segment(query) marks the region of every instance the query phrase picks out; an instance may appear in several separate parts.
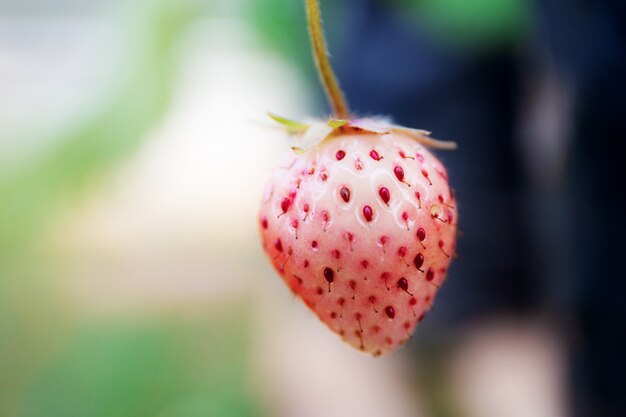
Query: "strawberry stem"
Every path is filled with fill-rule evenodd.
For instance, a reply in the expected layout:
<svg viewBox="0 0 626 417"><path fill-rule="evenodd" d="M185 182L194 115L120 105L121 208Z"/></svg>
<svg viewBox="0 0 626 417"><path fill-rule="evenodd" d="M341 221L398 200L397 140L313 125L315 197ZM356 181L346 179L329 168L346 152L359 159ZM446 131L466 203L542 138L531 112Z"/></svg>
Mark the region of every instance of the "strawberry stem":
<svg viewBox="0 0 626 417"><path fill-rule="evenodd" d="M327 47L322 24L319 0L305 0L309 32L314 56L319 76L326 93L327 98L332 109L334 117L338 119L349 119L349 109L343 93L340 87L329 60Z"/></svg>

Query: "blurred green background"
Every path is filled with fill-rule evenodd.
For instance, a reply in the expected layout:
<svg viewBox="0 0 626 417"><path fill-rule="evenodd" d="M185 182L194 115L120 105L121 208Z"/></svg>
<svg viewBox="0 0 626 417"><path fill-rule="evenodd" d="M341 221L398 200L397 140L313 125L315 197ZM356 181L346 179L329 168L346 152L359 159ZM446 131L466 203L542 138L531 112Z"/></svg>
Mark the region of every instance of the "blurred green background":
<svg viewBox="0 0 626 417"><path fill-rule="evenodd" d="M70 226L94 197L110 184L112 172L131 161L143 142L165 123L183 79L181 62L202 48L199 42L220 42L219 36L193 34L211 26L211 19L231 13L229 2L141 0L121 2L24 1L0 3L0 70L2 122L0 152L0 416L259 416L258 398L251 394L249 372L250 304L245 291L240 291L227 303L207 289L191 308L182 295L172 307L170 300L157 300L165 290L151 291L148 277L144 290L160 294L138 296L147 305L136 307L137 300L103 300L101 310L74 289L104 263L109 272L95 279L86 297L96 296L106 286L123 285L141 275L150 277L150 254L130 273L127 260L112 260L103 248L83 246ZM185 235L164 239L162 251L170 253L170 262L185 262L171 254L172 246L189 244ZM196 279L213 279L210 261L200 266L205 274L180 271ZM145 230L135 232L139 247L150 243ZM206 128L205 141L214 140ZM122 198L125 205L134 197ZM220 123L218 114L211 121ZM250 244L240 254L252 249Z"/></svg>

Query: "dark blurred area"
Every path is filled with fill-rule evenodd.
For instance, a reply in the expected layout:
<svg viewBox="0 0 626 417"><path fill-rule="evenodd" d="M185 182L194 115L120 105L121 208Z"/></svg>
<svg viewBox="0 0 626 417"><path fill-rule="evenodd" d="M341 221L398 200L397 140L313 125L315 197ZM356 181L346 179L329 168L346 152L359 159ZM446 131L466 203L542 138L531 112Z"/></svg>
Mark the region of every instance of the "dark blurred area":
<svg viewBox="0 0 626 417"><path fill-rule="evenodd" d="M432 312L408 345L395 354L374 361L345 346L288 293L263 256L256 233L256 212L265 175L289 150L288 142L262 120L267 110L295 118L328 113L315 72L306 31L303 1L265 0L3 0L0 9L0 417L243 417L263 415L292 417L598 417L626 415L625 275L622 271L625 243L626 2L581 0L349 0L321 2L332 61L353 110L358 114L391 116L400 124L433 131L434 137L459 142L458 151L437 153L446 165L460 205L458 256Z"/></svg>
<svg viewBox="0 0 626 417"><path fill-rule="evenodd" d="M339 23L332 24L331 41L340 79L354 109L369 113L393 115L400 124L430 129L439 137L459 141L459 151L440 155L447 165L460 203L460 228L459 253L432 320L425 324L427 333L435 340L458 330L458 326L473 326L490 317L507 316L522 320L535 316L549 322L566 346L571 416L616 416L626 414L626 366L621 352L625 350L626 282L621 260L626 252L626 199L624 193L626 141L626 2L541 0L533 2L495 1L392 2L373 0L347 1Z"/></svg>

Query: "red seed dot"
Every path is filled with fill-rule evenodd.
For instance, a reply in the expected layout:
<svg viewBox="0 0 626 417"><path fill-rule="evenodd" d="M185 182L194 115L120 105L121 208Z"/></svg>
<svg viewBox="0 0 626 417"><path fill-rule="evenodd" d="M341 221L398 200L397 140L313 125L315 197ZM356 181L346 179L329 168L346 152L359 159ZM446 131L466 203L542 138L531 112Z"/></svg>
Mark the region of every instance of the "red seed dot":
<svg viewBox="0 0 626 417"><path fill-rule="evenodd" d="M407 212L403 212L401 216L403 221L407 222L409 218L409 216Z"/></svg>
<svg viewBox="0 0 626 417"><path fill-rule="evenodd" d="M323 293L323 289L321 287L317 287L316 291L318 295L321 295Z"/></svg>
<svg viewBox="0 0 626 417"><path fill-rule="evenodd" d="M420 163L423 163L424 161L424 157L420 153L416 153L416 157Z"/></svg>
<svg viewBox="0 0 626 417"><path fill-rule="evenodd" d="M330 317L332 318L330 319L335 319L337 317L337 313L335 312L331 312Z"/></svg>
<svg viewBox="0 0 626 417"><path fill-rule="evenodd" d="M397 286L402 290L406 292L407 290L408 292L408 280L407 282L406 278L400 278L397 283Z"/></svg>
<svg viewBox="0 0 626 417"><path fill-rule="evenodd" d="M380 326L376 325L375 325L371 328L372 332L373 333L377 334L376 333L380 332Z"/></svg>
<svg viewBox="0 0 626 417"><path fill-rule="evenodd" d="M382 158L376 150L372 150L370 153L370 157L375 160L378 161Z"/></svg>
<svg viewBox="0 0 626 417"><path fill-rule="evenodd" d="M399 166L395 166L394 169L394 173L398 180L402 182L404 179L404 172L403 168Z"/></svg>
<svg viewBox="0 0 626 417"><path fill-rule="evenodd" d="M314 241L311 242L311 246L314 250L318 248L318 242L314 240Z"/></svg>
<svg viewBox="0 0 626 417"><path fill-rule="evenodd" d="M356 282L354 280L350 280L352 281L349 281L349 285L350 289L354 291L356 288Z"/></svg>
<svg viewBox="0 0 626 417"><path fill-rule="evenodd" d="M338 150L336 153L336 158L338 161L342 160L345 156L346 155L345 151L342 150Z"/></svg>
<svg viewBox="0 0 626 417"><path fill-rule="evenodd" d="M389 190L385 187L380 187L378 191L379 195L384 203L387 204L390 200L390 194Z"/></svg>
<svg viewBox="0 0 626 417"><path fill-rule="evenodd" d="M441 208L442 207L436 204L433 204L431 207L430 213L432 218L438 220L442 221L441 218L441 217L443 213Z"/></svg>
<svg viewBox="0 0 626 417"><path fill-rule="evenodd" d="M368 205L367 205L363 207L363 215L366 221L370 222L371 221L372 221L373 216L373 212L372 208Z"/></svg>
<svg viewBox="0 0 626 417"><path fill-rule="evenodd" d="M324 223L323 231L325 232L327 226L330 221L330 215L328 211L324 210L321 212L321 216Z"/></svg>
<svg viewBox="0 0 626 417"><path fill-rule="evenodd" d="M370 295L372 296L369 296L368 301L373 304L376 303L377 300L375 296L374 295Z"/></svg>
<svg viewBox="0 0 626 417"><path fill-rule="evenodd" d="M334 280L334 271L330 268L326 267L323 272L324 277L328 283L332 283Z"/></svg>
<svg viewBox="0 0 626 417"><path fill-rule="evenodd" d="M353 234L349 232L345 232L344 234L344 238L350 242L353 242L354 240L354 236Z"/></svg>
<svg viewBox="0 0 626 417"><path fill-rule="evenodd" d="M334 259L339 259L341 255L340 251L336 249L332 250L332 255Z"/></svg>
<svg viewBox="0 0 626 417"><path fill-rule="evenodd" d="M262 229L267 229L268 227L268 221L266 216L263 216L261 219L261 226L264 228Z"/></svg>
<svg viewBox="0 0 626 417"><path fill-rule="evenodd" d="M430 282L431 281L434 279L435 272L433 268L432 267L428 269L426 275L426 280Z"/></svg>
<svg viewBox="0 0 626 417"><path fill-rule="evenodd" d="M343 298L339 298L337 301L340 306L343 306L345 302L345 299Z"/></svg>
<svg viewBox="0 0 626 417"><path fill-rule="evenodd" d="M400 246L398 250L398 255L403 258L407 253L407 248L404 246Z"/></svg>
<svg viewBox="0 0 626 417"><path fill-rule="evenodd" d="M364 269L367 269L369 265L369 262L367 260L363 260L362 259L361 264Z"/></svg>
<svg viewBox="0 0 626 417"><path fill-rule="evenodd" d="M340 195L341 197L346 203L349 202L351 193L349 189L346 187L342 187L340 190Z"/></svg>
<svg viewBox="0 0 626 417"><path fill-rule="evenodd" d="M416 305L417 303L417 299L413 297L409 300L409 304L412 306Z"/></svg>
<svg viewBox="0 0 626 417"><path fill-rule="evenodd" d="M386 306L384 312L385 310L385 314L391 319L393 319L395 316L395 309L391 306Z"/></svg>
<svg viewBox="0 0 626 417"><path fill-rule="evenodd" d="M283 250L283 248L282 243L280 239L275 239L274 244L275 249L279 252L282 252Z"/></svg>
<svg viewBox="0 0 626 417"><path fill-rule="evenodd" d="M310 261L306 260L304 262L304 268L308 268L309 266L309 262Z"/></svg>
<svg viewBox="0 0 626 417"><path fill-rule="evenodd" d="M419 253L415 256L414 261L414 265L415 265L417 269L421 269L424 263L424 256L420 253Z"/></svg>
<svg viewBox="0 0 626 417"><path fill-rule="evenodd" d="M285 213L287 212L291 204L291 198L287 198L289 197L285 198L281 201L281 210Z"/></svg>
<svg viewBox="0 0 626 417"><path fill-rule="evenodd" d="M423 228L419 228L416 234L420 242L423 242L426 238L426 233L424 229Z"/></svg>

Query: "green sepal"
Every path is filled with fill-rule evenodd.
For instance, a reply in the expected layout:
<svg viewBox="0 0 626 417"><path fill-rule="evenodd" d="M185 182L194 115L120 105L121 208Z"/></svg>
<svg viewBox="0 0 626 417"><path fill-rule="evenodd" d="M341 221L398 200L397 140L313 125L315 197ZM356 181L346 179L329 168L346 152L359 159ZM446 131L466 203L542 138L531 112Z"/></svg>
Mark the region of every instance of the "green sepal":
<svg viewBox="0 0 626 417"><path fill-rule="evenodd" d="M327 124L330 127L334 129L339 128L349 123L349 121L348 120L338 119L330 119Z"/></svg>
<svg viewBox="0 0 626 417"><path fill-rule="evenodd" d="M304 123L286 118L272 113L268 112L268 116L273 120L280 124L285 128L287 132L292 133L301 133L307 130L311 126Z"/></svg>

